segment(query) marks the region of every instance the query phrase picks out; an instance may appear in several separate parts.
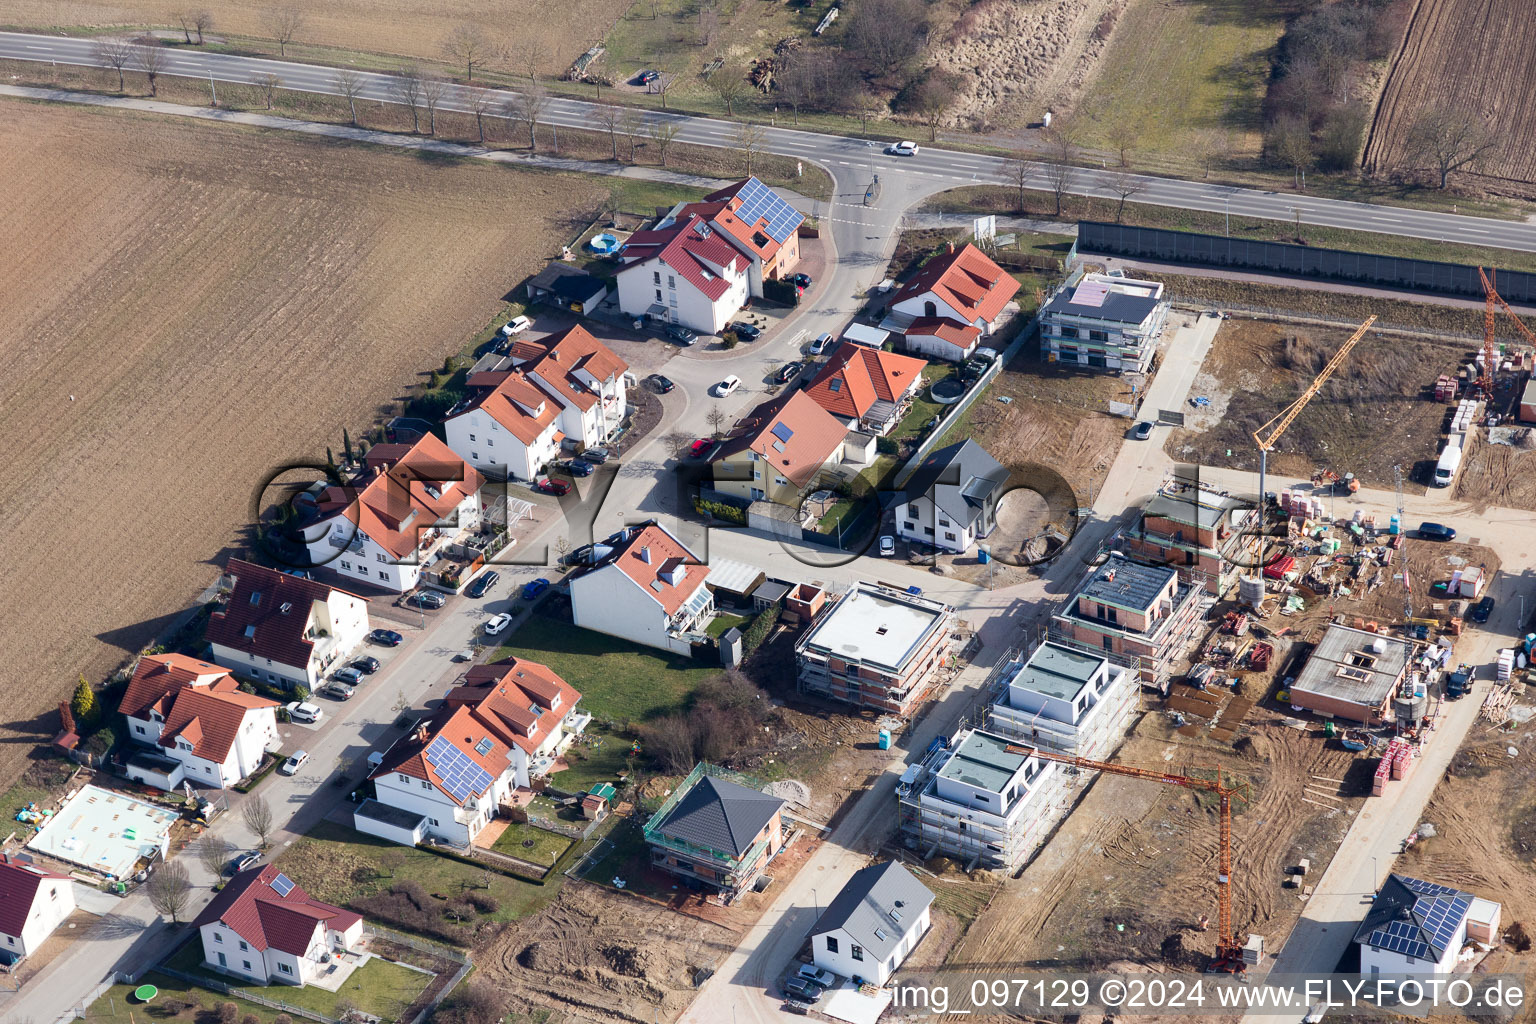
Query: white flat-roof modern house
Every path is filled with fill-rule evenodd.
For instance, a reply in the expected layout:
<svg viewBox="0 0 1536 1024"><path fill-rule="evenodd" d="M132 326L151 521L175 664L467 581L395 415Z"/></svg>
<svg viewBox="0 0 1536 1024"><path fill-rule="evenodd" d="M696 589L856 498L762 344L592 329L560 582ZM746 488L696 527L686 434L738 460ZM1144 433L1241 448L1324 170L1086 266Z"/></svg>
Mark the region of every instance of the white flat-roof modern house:
<svg viewBox="0 0 1536 1024"><path fill-rule="evenodd" d="M1025 660L1013 662L1002 671L1008 685L1002 700L989 707L987 730L1033 747L1094 760L1104 760L1119 746L1137 706L1138 687L1133 672L1100 656L1046 641Z"/></svg>
<svg viewBox="0 0 1536 1024"><path fill-rule="evenodd" d="M796 645L799 689L881 712L905 716L933 695L950 652L953 609L942 602L860 581L822 613Z"/></svg>
<svg viewBox="0 0 1536 1024"><path fill-rule="evenodd" d="M1092 369L1146 372L1150 367L1168 312L1162 283L1090 273L1075 282L1069 280L1039 311L1042 359Z"/></svg>
<svg viewBox="0 0 1536 1024"><path fill-rule="evenodd" d="M948 745L934 749L922 762L910 766L898 785L900 827L908 846L925 858L940 855L952 856L966 866L1012 870L1022 864L1045 838L1064 807L1066 790L1058 766L1027 751L1011 750L1016 741L986 731L967 729L957 734Z"/></svg>
<svg viewBox="0 0 1536 1024"><path fill-rule="evenodd" d="M1460 954L1470 941L1489 946L1499 942L1501 905L1461 890L1393 873L1383 883L1353 939L1360 948L1360 973L1367 975L1414 975L1447 974L1455 969Z"/></svg>

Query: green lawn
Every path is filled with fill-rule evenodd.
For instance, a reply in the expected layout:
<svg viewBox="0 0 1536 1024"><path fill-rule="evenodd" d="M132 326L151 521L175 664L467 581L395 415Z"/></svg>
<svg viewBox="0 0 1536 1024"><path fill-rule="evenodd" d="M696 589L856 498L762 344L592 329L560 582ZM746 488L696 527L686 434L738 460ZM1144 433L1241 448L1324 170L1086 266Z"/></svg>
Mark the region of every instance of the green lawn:
<svg viewBox="0 0 1536 1024"><path fill-rule="evenodd" d="M707 634L718 639L732 627L744 629L750 618L746 616L740 616L727 613L719 613L710 623L707 628Z"/></svg>
<svg viewBox="0 0 1536 1024"><path fill-rule="evenodd" d="M397 880L410 877L429 892L453 895L472 889L482 889L497 899L501 907L485 917L498 921L513 921L534 912L553 899L559 887L554 878L546 886L525 882L416 848L398 845L330 822L322 822L276 859L282 870L317 898L344 907L353 901L387 890Z"/></svg>
<svg viewBox="0 0 1536 1024"><path fill-rule="evenodd" d="M551 782L556 788L573 793L589 791L592 785L603 781L618 785L620 773L632 771L631 742L617 735L595 720L585 731L585 737L602 740L601 745L573 744L563 756L570 767L551 776Z"/></svg>
<svg viewBox="0 0 1536 1024"><path fill-rule="evenodd" d="M347 1003L366 1013L387 1020L396 1020L432 980L430 976L389 961L374 958L352 973L336 993L314 986L297 987L281 985L263 986L214 971L203 964L201 941L194 939L184 945L165 965L190 975L218 981L251 991L266 998L277 1000L334 1018L339 1017L338 1004ZM209 998L220 999L225 997L209 988Z"/></svg>
<svg viewBox="0 0 1536 1024"><path fill-rule="evenodd" d="M572 840L529 824L512 822L492 846L493 850L543 866L552 866L572 844Z"/></svg>
<svg viewBox="0 0 1536 1024"><path fill-rule="evenodd" d="M681 709L696 686L704 679L721 671L718 666L705 665L554 619L535 615L510 636L506 645L497 650L494 661L516 656L546 664L582 694L581 704L598 719L617 721L639 721Z"/></svg>
<svg viewBox="0 0 1536 1024"><path fill-rule="evenodd" d="M947 362L931 362L922 371L924 383L905 415L888 436L893 441L917 440L926 432L928 425L940 412L943 406L933 401L929 395L929 388L932 384L957 374L955 365Z"/></svg>
<svg viewBox="0 0 1536 1024"><path fill-rule="evenodd" d="M240 1011L240 1016L253 1015L264 1024L270 1024L280 1011L219 993L151 970L141 977L136 985L114 985L86 1010L83 1019L91 1024L144 1024L148 1021L182 1020L190 1023L202 1016L192 1009L175 1016L167 1015L162 1008L166 1001L172 999L188 1002L197 1001L209 1009L215 1009L222 1002L234 1002ZM141 1003L131 995L137 986L144 984L154 985L159 991L149 1004Z"/></svg>

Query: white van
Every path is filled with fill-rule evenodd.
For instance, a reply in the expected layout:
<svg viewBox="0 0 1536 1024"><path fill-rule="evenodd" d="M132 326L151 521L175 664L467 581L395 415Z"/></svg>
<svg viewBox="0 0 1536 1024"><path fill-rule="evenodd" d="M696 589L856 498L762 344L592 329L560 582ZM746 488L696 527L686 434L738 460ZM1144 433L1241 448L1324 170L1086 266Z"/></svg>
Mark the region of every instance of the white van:
<svg viewBox="0 0 1536 1024"><path fill-rule="evenodd" d="M1462 448L1458 445L1453 447L1448 447L1441 453L1435 467L1432 481L1434 486L1442 488L1450 486L1454 483L1462 463L1464 453Z"/></svg>

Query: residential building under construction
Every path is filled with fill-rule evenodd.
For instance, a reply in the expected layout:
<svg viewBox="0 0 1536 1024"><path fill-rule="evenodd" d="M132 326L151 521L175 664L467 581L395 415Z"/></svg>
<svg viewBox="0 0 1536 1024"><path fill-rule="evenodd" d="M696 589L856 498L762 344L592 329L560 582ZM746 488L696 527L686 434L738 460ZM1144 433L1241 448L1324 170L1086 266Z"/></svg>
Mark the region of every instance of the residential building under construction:
<svg viewBox="0 0 1536 1024"><path fill-rule="evenodd" d="M1244 543L1243 528L1254 518L1254 510L1246 503L1223 492L1201 486L1197 477L1170 474L1163 486L1143 507L1137 524L1121 533L1120 540L1126 552L1139 561L1175 568L1182 581L1217 597L1232 587L1240 568L1240 553Z"/></svg>
<svg viewBox="0 0 1536 1024"><path fill-rule="evenodd" d="M999 700L986 711L987 730L1028 746L1095 760L1105 760L1118 747L1137 709L1139 688L1132 671L1101 656L1048 641L1038 646L1027 660L1017 660L1004 667L999 677L1005 685Z"/></svg>
<svg viewBox="0 0 1536 1024"><path fill-rule="evenodd" d="M797 673L800 690L889 714L905 717L932 695L949 663L954 610L942 602L879 585L861 582L856 584L816 619L796 646Z"/></svg>

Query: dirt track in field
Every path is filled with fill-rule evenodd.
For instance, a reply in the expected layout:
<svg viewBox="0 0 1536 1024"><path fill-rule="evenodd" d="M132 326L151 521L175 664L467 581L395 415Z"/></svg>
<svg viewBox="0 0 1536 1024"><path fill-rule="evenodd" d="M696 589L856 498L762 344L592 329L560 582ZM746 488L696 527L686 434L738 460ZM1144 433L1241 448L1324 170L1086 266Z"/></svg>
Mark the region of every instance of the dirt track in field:
<svg viewBox="0 0 1536 1024"><path fill-rule="evenodd" d="M519 0L508 3L491 0L451 0L427 3L416 0L330 0L326 3L293 4L305 14L292 45L329 47L435 60L443 59L442 44L459 25L471 25L487 42L506 45L513 52L509 67L520 71L524 56L539 47L544 50L541 72L563 71L579 53L601 40L611 26L630 7L630 0ZM82 27L178 28L174 15L178 5L157 0L9 0L0 19L6 24L33 28ZM268 39L275 35L265 22L270 12L285 5L264 0L202 0L186 8L208 10L213 16L212 34Z"/></svg>
<svg viewBox="0 0 1536 1024"><path fill-rule="evenodd" d="M1394 58L1369 136L1362 164L1368 169L1386 172L1423 163L1414 159L1409 137L1415 117L1422 111L1446 104L1459 116L1484 120L1496 126L1497 146L1477 170L1491 185L1509 187L1528 194L1536 183L1536 105L1532 101L1536 70L1529 56L1536 45L1536 7L1527 0L1418 0L1400 53Z"/></svg>
<svg viewBox="0 0 1536 1024"><path fill-rule="evenodd" d="M257 481L268 468L294 458L322 459L347 425L355 436L502 308L502 299L607 193L578 178L420 160L410 155L126 113L4 102L0 105L0 233L7 250L0 262L0 413L12 456L0 490L0 591L11 597L0 625L0 686L9 709L0 728L0 788L9 784L31 744L57 729L53 708L80 676L100 680L195 599L237 545Z"/></svg>

